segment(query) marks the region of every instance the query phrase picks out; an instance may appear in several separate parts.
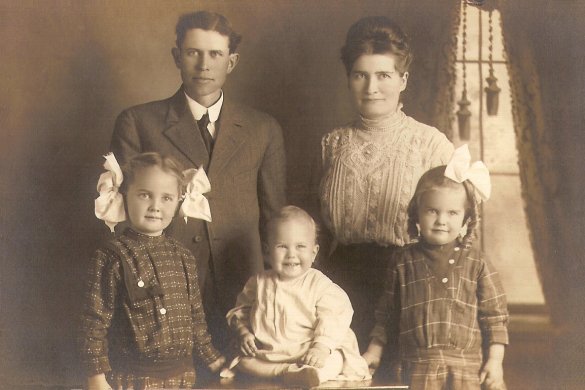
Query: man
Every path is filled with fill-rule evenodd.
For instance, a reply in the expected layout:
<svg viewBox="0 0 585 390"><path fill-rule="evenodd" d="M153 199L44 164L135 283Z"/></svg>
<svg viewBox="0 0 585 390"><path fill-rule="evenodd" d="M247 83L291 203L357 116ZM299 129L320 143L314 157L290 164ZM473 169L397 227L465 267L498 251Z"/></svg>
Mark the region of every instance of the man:
<svg viewBox="0 0 585 390"><path fill-rule="evenodd" d="M260 234L259 230L265 220L285 203L285 155L282 132L277 122L269 115L235 103L224 97L222 86L240 59L236 49L241 39L224 16L204 11L181 15L176 27L176 47L172 49L173 60L180 72L183 83L175 95L167 99L148 103L125 110L117 118L111 144L112 150L122 165L132 154L149 151L175 156L186 167L204 167L211 184L211 191L205 195L210 203L212 223L190 219L186 225L182 218L176 218L168 231L192 251L198 262L199 280L209 327L215 346L224 350L227 342L226 312L234 306L236 297L249 277L263 269Z"/></svg>

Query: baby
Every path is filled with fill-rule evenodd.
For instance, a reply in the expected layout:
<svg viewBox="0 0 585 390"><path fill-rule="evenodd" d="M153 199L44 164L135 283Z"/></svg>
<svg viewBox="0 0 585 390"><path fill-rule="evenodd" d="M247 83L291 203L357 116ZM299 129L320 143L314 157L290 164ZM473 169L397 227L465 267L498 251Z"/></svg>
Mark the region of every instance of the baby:
<svg viewBox="0 0 585 390"><path fill-rule="evenodd" d="M323 382L338 378L355 380L370 379L367 362L360 356L355 335L350 327L353 311L348 297L344 291L318 270L311 268L319 249L317 242L317 228L313 219L303 210L294 206L285 206L269 222L267 228L268 234L264 249L272 269L250 278L237 298L236 307L227 313L228 325L239 335L240 356L231 363L238 371L257 377L268 378L281 377L288 386L314 387Z"/></svg>

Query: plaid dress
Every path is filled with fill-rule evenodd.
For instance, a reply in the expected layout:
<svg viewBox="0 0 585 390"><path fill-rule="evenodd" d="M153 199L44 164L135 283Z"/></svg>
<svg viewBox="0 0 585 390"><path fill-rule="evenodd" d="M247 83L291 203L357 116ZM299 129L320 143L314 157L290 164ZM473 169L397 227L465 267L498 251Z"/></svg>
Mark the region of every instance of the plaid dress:
<svg viewBox="0 0 585 390"><path fill-rule="evenodd" d="M448 388L479 388L479 372L482 360L482 346L494 343L508 344L507 322L508 318L506 298L498 274L489 262L481 258L477 249L463 247L455 242L442 246L433 246L422 243L411 244L396 252L395 266L389 269L385 291L376 310L376 325L370 336L390 348L399 348L401 358L412 388L421 389Z"/></svg>
<svg viewBox="0 0 585 390"><path fill-rule="evenodd" d="M95 253L90 266L84 310L81 318L80 341L80 355L87 377L105 372L112 385L138 389L149 387L193 387L195 380L193 356L209 366L221 356L213 346L208 333L197 280L197 266L193 255L174 239L164 236L150 237L128 229L121 236L111 241Z"/></svg>

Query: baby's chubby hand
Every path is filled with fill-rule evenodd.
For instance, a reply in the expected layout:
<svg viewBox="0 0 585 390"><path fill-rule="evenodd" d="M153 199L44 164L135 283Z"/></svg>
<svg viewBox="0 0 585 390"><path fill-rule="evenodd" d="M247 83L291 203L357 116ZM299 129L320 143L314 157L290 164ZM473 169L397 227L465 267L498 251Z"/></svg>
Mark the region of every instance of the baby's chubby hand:
<svg viewBox="0 0 585 390"><path fill-rule="evenodd" d="M302 363L315 367L319 368L323 368L326 358L331 354L331 350L325 345L316 341L309 349L302 359Z"/></svg>
<svg viewBox="0 0 585 390"><path fill-rule="evenodd" d="M246 333L240 337L240 349L242 353L246 356L255 356L255 355L257 351L257 347L255 341L255 336L251 333Z"/></svg>

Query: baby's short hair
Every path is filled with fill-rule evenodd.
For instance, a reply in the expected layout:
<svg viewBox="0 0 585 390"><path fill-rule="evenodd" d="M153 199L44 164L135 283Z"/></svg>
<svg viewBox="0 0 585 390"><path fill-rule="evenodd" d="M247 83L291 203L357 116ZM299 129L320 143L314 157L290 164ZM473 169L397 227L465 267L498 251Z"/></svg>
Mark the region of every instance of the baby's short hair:
<svg viewBox="0 0 585 390"><path fill-rule="evenodd" d="M133 181L137 171L142 169L157 166L166 173L176 177L179 185L179 193L181 196L184 191L185 182L184 178L182 165L172 157L168 156L163 156L156 152L144 152L136 155L130 158L121 168L123 175L123 181L120 187L120 193L125 194L127 193L128 188Z"/></svg>
<svg viewBox="0 0 585 390"><path fill-rule="evenodd" d="M266 227L267 233L267 238L269 238L274 225L280 222L298 219L303 220L308 223L311 227L314 233L315 239L315 243L317 243L317 239L319 232L318 226L314 220L306 211L299 207L292 205L287 205L278 210L275 214L272 215L268 222Z"/></svg>

